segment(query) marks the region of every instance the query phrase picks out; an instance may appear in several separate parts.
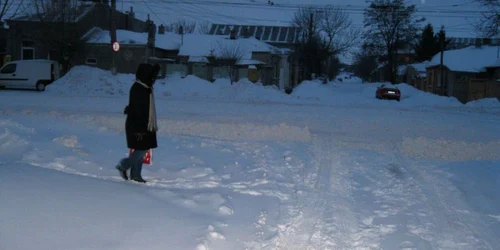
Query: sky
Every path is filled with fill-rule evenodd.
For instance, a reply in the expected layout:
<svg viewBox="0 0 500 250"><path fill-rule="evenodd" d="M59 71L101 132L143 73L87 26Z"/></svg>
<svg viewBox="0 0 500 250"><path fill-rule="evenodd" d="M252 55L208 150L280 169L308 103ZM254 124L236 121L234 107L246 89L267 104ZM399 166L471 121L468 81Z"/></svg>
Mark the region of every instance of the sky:
<svg viewBox="0 0 500 250"><path fill-rule="evenodd" d="M117 8L122 11L129 11L132 6L137 17L146 20L149 16L157 25L166 24L181 19L185 19L198 22L237 24L272 25L289 25L294 12L301 6L312 5L319 8L328 4L337 5L345 9L353 21L355 29L363 27L363 9L368 6L365 0L338 0L334 1L328 0L299 0L295 1L289 0L275 0L273 6L269 6L267 0L231 0L177 1L155 0L144 1L140 0L117 0ZM480 21L482 8L477 4L469 0L407 0L406 3L416 5L418 15L424 17L436 27L444 26L448 34L455 37L477 37L473 24ZM27 13L32 6L31 1L24 0L18 12ZM18 8L10 8L9 13L13 12Z"/></svg>
<svg viewBox="0 0 500 250"><path fill-rule="evenodd" d="M158 24L171 22L179 19L188 19L200 22L239 24L284 25L289 25L294 12L301 6L312 5L316 7L320 7L330 4L337 5L345 9L353 21L355 28L363 28L363 9L368 6L365 0L341 0L335 1L317 0L305 1L301 0L295 1L283 1L275 0L273 6L269 6L265 0L246 1L242 0L216 1L201 1L202 3L195 1L187 1L190 3L180 3L184 1L151 1L147 3L132 0L128 1L117 1L117 8L127 11L132 5L138 17L147 18L147 15ZM407 3L417 5L417 15L425 18L436 27L444 26L449 36L464 37L475 37L476 33L473 24L479 21L481 7L469 0L429 0L425 1L417 0L408 0Z"/></svg>

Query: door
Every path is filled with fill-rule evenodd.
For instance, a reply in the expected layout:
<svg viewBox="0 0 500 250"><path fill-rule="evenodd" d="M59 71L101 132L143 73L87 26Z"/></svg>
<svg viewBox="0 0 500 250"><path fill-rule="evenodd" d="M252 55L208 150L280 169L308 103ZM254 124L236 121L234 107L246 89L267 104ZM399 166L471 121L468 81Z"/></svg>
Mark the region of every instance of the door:
<svg viewBox="0 0 500 250"><path fill-rule="evenodd" d="M0 70L0 85L6 87L11 88L16 87L17 83L16 82L16 76L17 64L15 63L11 63L4 65Z"/></svg>

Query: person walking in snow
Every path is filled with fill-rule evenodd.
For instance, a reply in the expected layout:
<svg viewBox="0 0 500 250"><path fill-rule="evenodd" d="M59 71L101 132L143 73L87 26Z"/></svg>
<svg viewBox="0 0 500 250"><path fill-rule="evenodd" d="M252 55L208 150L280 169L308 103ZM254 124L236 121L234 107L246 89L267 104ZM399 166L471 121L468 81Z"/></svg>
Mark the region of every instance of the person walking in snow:
<svg viewBox="0 0 500 250"><path fill-rule="evenodd" d="M140 64L136 72L136 79L130 90L129 97L129 102L124 111L127 116L125 124L127 147L134 150L127 158L122 158L115 167L119 172L120 176L125 180L129 179L127 175L127 170L130 169L130 179L137 182L146 183L141 174L144 157L148 151L153 148L157 148L157 140L156 133L158 129L157 124L153 87L160 68L158 64L153 65L149 64Z"/></svg>

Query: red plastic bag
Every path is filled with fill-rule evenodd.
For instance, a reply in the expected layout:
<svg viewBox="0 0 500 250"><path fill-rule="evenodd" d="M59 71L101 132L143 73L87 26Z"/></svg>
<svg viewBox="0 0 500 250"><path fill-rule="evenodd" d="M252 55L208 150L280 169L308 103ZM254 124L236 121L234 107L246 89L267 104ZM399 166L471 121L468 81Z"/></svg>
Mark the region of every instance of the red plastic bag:
<svg viewBox="0 0 500 250"><path fill-rule="evenodd" d="M150 148L145 155L143 159L143 164L152 165L152 151ZM134 151L134 149L130 149L129 152L129 157Z"/></svg>

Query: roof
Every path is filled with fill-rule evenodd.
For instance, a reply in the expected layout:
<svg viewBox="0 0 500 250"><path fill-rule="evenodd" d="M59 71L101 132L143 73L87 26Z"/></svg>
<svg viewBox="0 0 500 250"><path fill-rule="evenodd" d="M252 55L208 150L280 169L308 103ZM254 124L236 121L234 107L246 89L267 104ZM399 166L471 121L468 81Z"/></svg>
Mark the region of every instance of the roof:
<svg viewBox="0 0 500 250"><path fill-rule="evenodd" d="M486 68L500 68L500 58L498 58L495 62L491 64L486 66Z"/></svg>
<svg viewBox="0 0 500 250"><path fill-rule="evenodd" d="M493 39L488 38L484 38L460 37L449 37L448 40L450 40L448 47L457 47L462 48L478 44L483 44L486 42L490 42L492 46L493 45L497 45L500 44L500 39L496 38L491 38Z"/></svg>
<svg viewBox="0 0 500 250"><path fill-rule="evenodd" d="M486 67L494 64L497 60L498 46L484 46L478 47L474 46L470 46L462 49L444 51L443 63L446 67L452 71L463 72L469 72L473 73L484 72ZM440 52L432 58L427 67L432 67L440 65Z"/></svg>
<svg viewBox="0 0 500 250"><path fill-rule="evenodd" d="M253 37L264 42L277 43L281 43L285 44L290 43L295 44L300 42L299 40L300 28L296 27L288 26L273 26L251 25L239 25L217 24L212 24L211 28L208 34L211 35L222 35L229 36L232 29L235 29L237 37L245 37L245 29L248 37Z"/></svg>
<svg viewBox="0 0 500 250"><path fill-rule="evenodd" d="M44 13L41 17L37 14L33 14L21 16L11 19L11 21L38 21L42 20L46 22L55 22L62 21L63 18L67 19L66 22L77 22L94 8L96 7L96 4L89 4L80 4L75 7L71 8L70 13L66 13L66 16L63 16L60 11L55 11L51 13Z"/></svg>
<svg viewBox="0 0 500 250"><path fill-rule="evenodd" d="M118 42L122 45L147 45L148 33L144 32L144 33L130 31L128 30L117 30L117 38ZM166 50L179 50L181 41L180 36L176 34L172 33L167 33L163 34L157 34L155 39L155 47ZM85 42L92 44L111 44L110 30L104 30L98 27L94 27L81 37L84 40L88 40Z"/></svg>
<svg viewBox="0 0 500 250"><path fill-rule="evenodd" d="M185 34L183 38L183 43L180 48L178 55L181 56L189 56L189 62L206 62L206 56L208 56L212 53L216 56L221 56L223 50L239 50L242 56L238 64L259 64L252 60L252 52L261 52L280 53L279 49L273 46L258 40L252 37L250 38L240 38L232 40L227 36L194 34Z"/></svg>
<svg viewBox="0 0 500 250"><path fill-rule="evenodd" d="M238 49L242 56L240 60L237 64L248 65L262 64L263 63L252 59L252 52L267 52L279 54L283 51L271 45L253 38L239 38L235 40L230 40L228 36L209 35L199 34L184 34L182 37L176 33L168 32L164 34L157 34L155 40L155 47L166 50L179 50L178 56L188 56L190 62L206 62L206 56L209 56L213 50L214 56L220 56L221 50L228 49ZM147 45L148 33L143 33L126 30L117 30L117 40L122 45ZM83 35L81 39L86 40L86 43L95 44L111 44L110 31L95 27Z"/></svg>
<svg viewBox="0 0 500 250"><path fill-rule="evenodd" d="M398 67L397 74L400 76L402 76L406 74L409 67L415 69L416 75L421 76L421 77L426 75L426 68L429 62L430 61L423 61L425 62L410 64L405 65L401 65Z"/></svg>
<svg viewBox="0 0 500 250"><path fill-rule="evenodd" d="M429 63L429 61L425 61L423 62L410 64L409 66L414 68L416 70L414 71L421 72L426 72L426 69Z"/></svg>

